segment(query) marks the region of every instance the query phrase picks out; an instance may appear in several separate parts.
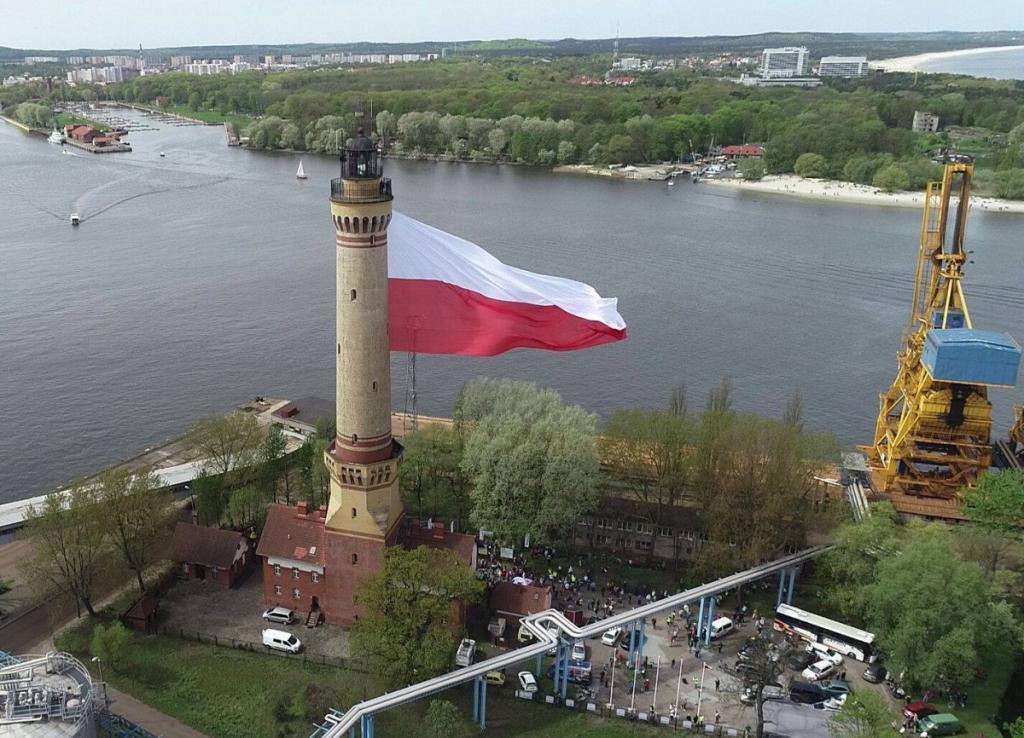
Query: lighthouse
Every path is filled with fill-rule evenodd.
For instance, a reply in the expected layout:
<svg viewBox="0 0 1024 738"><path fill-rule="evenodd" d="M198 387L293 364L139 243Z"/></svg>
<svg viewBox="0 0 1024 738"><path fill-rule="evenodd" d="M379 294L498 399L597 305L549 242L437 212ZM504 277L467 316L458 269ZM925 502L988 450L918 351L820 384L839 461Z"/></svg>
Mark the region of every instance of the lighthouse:
<svg viewBox="0 0 1024 738"><path fill-rule="evenodd" d="M391 180L383 177L381 159L375 143L360 131L344 149L341 158L341 176L331 181L330 208L335 231L336 273L336 435L324 456L332 480L324 527L324 561L334 583L324 595L324 609L333 612L335 621L345 625L353 623L356 613L351 596L359 580L381 569L385 548L397 544L403 511L399 490L399 470L403 449L391 436L388 252L388 228L392 218Z"/></svg>

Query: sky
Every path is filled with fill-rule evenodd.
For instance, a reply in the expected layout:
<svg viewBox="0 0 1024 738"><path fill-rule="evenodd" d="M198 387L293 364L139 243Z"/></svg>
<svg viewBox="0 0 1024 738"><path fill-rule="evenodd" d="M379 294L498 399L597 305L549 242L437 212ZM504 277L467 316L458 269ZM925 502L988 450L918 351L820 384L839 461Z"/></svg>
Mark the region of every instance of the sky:
<svg viewBox="0 0 1024 738"><path fill-rule="evenodd" d="M1024 29L1024 0L928 0L544 0L310 0L0 0L0 46L45 49L160 47L176 46L371 41L380 42L520 38L611 38L618 27L621 37L735 35L776 31L853 32L955 30L975 31Z"/></svg>

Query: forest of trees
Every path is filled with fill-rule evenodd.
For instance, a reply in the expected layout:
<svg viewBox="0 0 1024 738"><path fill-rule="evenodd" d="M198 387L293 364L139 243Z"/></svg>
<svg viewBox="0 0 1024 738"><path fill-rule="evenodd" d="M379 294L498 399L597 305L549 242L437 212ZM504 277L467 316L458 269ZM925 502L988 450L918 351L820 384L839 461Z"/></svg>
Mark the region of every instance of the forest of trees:
<svg viewBox="0 0 1024 738"><path fill-rule="evenodd" d="M505 58L483 61L454 60L427 64L206 76L178 74L149 75L99 90L59 87L44 101L51 104L61 97L102 94L118 100L155 104L157 100L180 109L251 117L250 144L253 148L332 152L360 127L381 138L389 151L404 156L547 164L584 162L598 164L667 161L720 144L751 142L765 146L764 168L771 174L793 172L801 155L818 154L815 175L872 184L884 170L880 183L890 189L919 188L936 172L929 155L950 143L946 135L914 134L909 130L915 109L939 114L943 128L968 127L978 132L967 148L979 154L977 183L991 194L1024 198L1024 87L1020 83L941 75L885 74L858 81L835 81L814 90L749 88L680 69L642 75L634 87L573 85L579 75L601 76L608 60L597 57L572 57L551 61ZM0 92L0 100L8 105L32 100L31 84Z"/></svg>

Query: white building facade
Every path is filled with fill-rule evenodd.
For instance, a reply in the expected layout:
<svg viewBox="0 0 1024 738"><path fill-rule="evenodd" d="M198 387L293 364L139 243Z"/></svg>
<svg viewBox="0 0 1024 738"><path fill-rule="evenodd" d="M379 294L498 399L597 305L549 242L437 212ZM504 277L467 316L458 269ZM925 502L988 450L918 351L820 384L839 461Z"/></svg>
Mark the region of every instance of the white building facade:
<svg viewBox="0 0 1024 738"><path fill-rule="evenodd" d="M819 61L818 75L822 77L856 78L866 76L868 68L868 59L863 56L826 56Z"/></svg>
<svg viewBox="0 0 1024 738"><path fill-rule="evenodd" d="M769 79L795 77L802 77L806 72L807 67L808 51L807 47L781 47L777 48L766 48L762 53L760 74L762 78Z"/></svg>

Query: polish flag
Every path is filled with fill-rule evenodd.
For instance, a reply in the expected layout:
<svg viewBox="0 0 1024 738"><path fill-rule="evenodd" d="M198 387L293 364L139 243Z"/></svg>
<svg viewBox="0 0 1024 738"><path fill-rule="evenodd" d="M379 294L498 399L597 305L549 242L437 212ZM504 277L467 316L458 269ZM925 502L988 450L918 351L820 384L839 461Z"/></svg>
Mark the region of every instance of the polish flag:
<svg viewBox="0 0 1024 738"><path fill-rule="evenodd" d="M614 298L603 298L589 285L569 279L533 273L504 264L477 245L395 212L388 231L390 347L392 351L480 356L493 356L518 347L565 351L587 348L625 339L627 330Z"/></svg>

